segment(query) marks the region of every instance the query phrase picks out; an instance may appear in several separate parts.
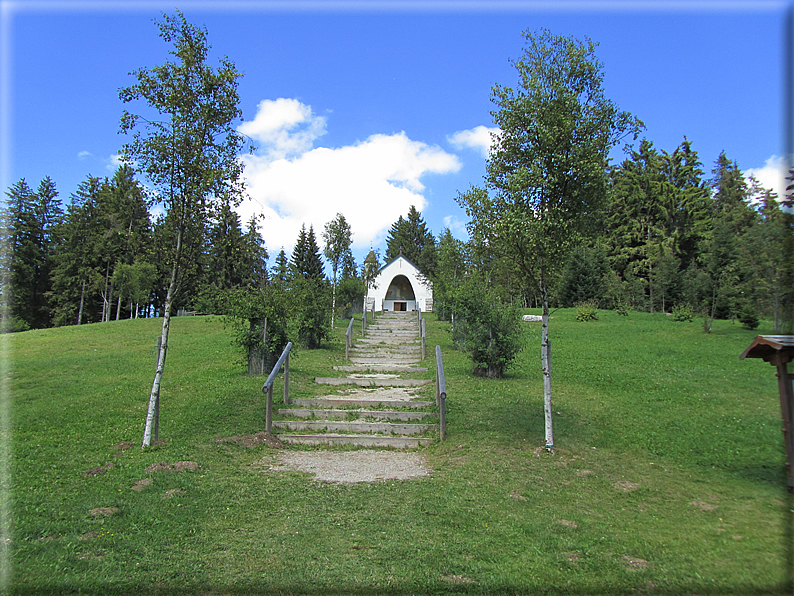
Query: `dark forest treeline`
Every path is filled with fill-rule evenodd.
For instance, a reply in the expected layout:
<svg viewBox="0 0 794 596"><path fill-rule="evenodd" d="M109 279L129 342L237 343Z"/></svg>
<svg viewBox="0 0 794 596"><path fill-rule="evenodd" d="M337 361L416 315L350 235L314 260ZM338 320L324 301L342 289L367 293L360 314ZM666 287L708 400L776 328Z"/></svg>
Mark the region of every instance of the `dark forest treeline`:
<svg viewBox="0 0 794 596"><path fill-rule="evenodd" d="M790 209L784 209L785 201L750 177L747 181L737 165L723 153L719 155L709 175L687 138L672 153L657 150L649 140L642 140L622 162L609 170L609 186L604 208L591 214L589 228L576 241L567 258L552 264L551 303L565 308L590 301L600 308L675 313L685 317L703 316L707 332L714 318L741 320L751 327L759 317L772 319L776 333L791 328L794 302L794 217ZM435 278L435 301L441 312L454 301L455 289L475 275L503 298L527 306L538 306L539 290L507 257L493 252L472 227L470 242L463 244L446 231L438 241L439 273Z"/></svg>
<svg viewBox="0 0 794 596"><path fill-rule="evenodd" d="M736 163L721 153L708 174L689 140L685 140L671 152L659 151L646 139L609 172L609 192L603 211L592 214L589 234L579 239L566 259L555 266L552 303L565 308L587 300L603 308L701 315L709 327L714 318L734 318L750 324L760 317L772 319L778 333L791 326L794 279L794 215L781 208L783 200L751 178L748 183ZM2 260L3 298L8 308L5 330L20 330L160 315L165 299L170 265L164 248L174 241L168 217L151 218L146 194L129 167L121 166L112 178L87 177L65 205L59 198L54 181L46 177L34 191L23 178L8 190L2 224L7 248ZM389 231L387 261L403 251L433 282L437 309L446 317L456 289L475 279L501 298L527 306L537 305L538 290L504 255L496 254L474 232L469 242L460 242L446 229L436 240L414 208ZM233 207L222 203L213 214L187 261L188 265L176 308L206 312L224 312L219 296L233 288L265 288L268 284L267 253L254 219L244 229ZM270 274L277 283L299 278L325 277L313 230L302 230L291 260L281 251ZM347 309L363 286L353 264L341 282Z"/></svg>
<svg viewBox="0 0 794 596"><path fill-rule="evenodd" d="M59 199L55 184L49 177L44 179L35 192L23 178L7 191L7 204L2 213L2 229L6 248L2 264L5 329L10 331L107 321L122 318L158 316L164 305L170 271L166 248L174 243L173 225L167 216L151 218L146 194L129 167L122 165L111 179L88 176L64 205ZM267 251L253 219L243 230L238 216L230 205L222 203L213 214L192 254L188 255L182 293L177 308L195 310L214 309L218 290L240 287L263 287L267 282Z"/></svg>

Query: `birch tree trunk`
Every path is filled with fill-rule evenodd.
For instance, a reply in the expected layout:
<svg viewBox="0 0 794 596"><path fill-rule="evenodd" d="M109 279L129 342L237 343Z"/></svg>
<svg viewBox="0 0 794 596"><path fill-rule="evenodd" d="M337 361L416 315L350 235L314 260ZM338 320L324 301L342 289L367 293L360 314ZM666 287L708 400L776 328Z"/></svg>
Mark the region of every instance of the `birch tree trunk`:
<svg viewBox="0 0 794 596"><path fill-rule="evenodd" d="M335 297L336 287L336 278L334 275L334 282L332 290L332 328L333 330L335 319L335 309L336 301Z"/></svg>
<svg viewBox="0 0 794 596"><path fill-rule="evenodd" d="M541 347L542 369L544 385L545 447L547 451L554 453L554 450L551 398L551 363L549 333L549 314L548 291L545 282L545 278L541 278L542 310L542 342Z"/></svg>
<svg viewBox="0 0 794 596"><path fill-rule="evenodd" d="M85 282L85 278L82 283L81 293L77 321L77 325L81 325L84 300Z"/></svg>
<svg viewBox="0 0 794 596"><path fill-rule="evenodd" d="M165 302L161 338L161 343L159 351L156 371L151 391L142 445L142 450L151 445L153 431L154 429L154 440L158 440L159 432L159 414L160 386L165 364L170 326L171 313L173 300L176 293L182 244L182 230L178 230L177 239L177 244L170 282Z"/></svg>

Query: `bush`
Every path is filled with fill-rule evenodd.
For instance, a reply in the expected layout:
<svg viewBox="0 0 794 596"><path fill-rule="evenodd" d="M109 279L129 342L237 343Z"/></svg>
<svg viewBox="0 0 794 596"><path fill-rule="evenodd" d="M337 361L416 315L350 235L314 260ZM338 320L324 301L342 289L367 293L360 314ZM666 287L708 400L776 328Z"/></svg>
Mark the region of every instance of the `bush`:
<svg viewBox="0 0 794 596"><path fill-rule="evenodd" d="M749 303L743 305L738 317L744 328L750 330L756 329L760 323L759 319L755 311Z"/></svg>
<svg viewBox="0 0 794 596"><path fill-rule="evenodd" d="M674 321L681 322L691 322L693 319L694 313L691 307L687 305L678 305L672 309L672 317Z"/></svg>
<svg viewBox="0 0 794 596"><path fill-rule="evenodd" d="M358 277L347 277L339 281L336 291L336 310L338 318L349 319L356 313L361 313L363 309L363 302L366 291L366 287L362 279Z"/></svg>
<svg viewBox="0 0 794 596"><path fill-rule="evenodd" d="M629 311L627 304L623 302L618 302L614 304L614 309L617 314L628 317Z"/></svg>
<svg viewBox="0 0 794 596"><path fill-rule="evenodd" d="M218 292L215 299L220 312L227 316L227 320L234 330L234 343L245 351L249 374L254 375L268 374L287 344L290 324L288 311L290 302L286 289L279 285L269 285L265 289L249 288L239 288L229 289ZM267 320L267 344L264 343L264 324Z"/></svg>
<svg viewBox="0 0 794 596"><path fill-rule="evenodd" d="M511 365L524 344L520 313L518 308L504 302L485 286L470 281L457 289L454 297L455 321L453 331L455 344L469 354L474 365L473 373L477 376L483 376L489 378L501 378L504 374L505 369Z"/></svg>
<svg viewBox="0 0 794 596"><path fill-rule="evenodd" d="M582 322L594 320L598 320L598 311L596 303L589 301L579 302L575 305L576 309L576 320Z"/></svg>
<svg viewBox="0 0 794 596"><path fill-rule="evenodd" d="M295 309L295 321L298 341L301 346L308 349L316 349L320 347L323 340L328 339L331 333L331 292L328 283L324 280L308 278L293 280L293 287L290 291L293 295L293 305Z"/></svg>

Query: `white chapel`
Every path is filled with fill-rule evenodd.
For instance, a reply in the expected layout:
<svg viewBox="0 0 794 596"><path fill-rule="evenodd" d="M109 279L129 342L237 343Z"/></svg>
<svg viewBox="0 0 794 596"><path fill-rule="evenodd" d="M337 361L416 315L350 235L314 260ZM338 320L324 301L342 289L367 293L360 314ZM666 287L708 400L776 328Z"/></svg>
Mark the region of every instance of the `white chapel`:
<svg viewBox="0 0 794 596"><path fill-rule="evenodd" d="M422 274L418 268L401 254L399 256L381 268L376 275L373 287L369 288L366 300L367 307L371 310L373 303L375 311L414 311L418 309L424 312L432 312L433 304L433 296L430 282Z"/></svg>

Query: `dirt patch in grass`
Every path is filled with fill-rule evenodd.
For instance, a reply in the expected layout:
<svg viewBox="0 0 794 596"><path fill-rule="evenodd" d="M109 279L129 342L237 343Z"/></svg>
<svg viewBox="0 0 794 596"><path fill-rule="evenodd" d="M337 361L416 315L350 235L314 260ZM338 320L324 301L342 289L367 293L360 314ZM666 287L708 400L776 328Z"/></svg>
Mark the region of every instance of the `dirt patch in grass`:
<svg viewBox="0 0 794 596"><path fill-rule="evenodd" d="M701 500L697 500L690 503L690 505L695 507L703 511L712 511L717 509L717 505L710 504Z"/></svg>
<svg viewBox="0 0 794 596"><path fill-rule="evenodd" d="M111 516L119 512L119 509L116 507L102 507L98 508L95 508L89 511L89 515L93 517L106 517Z"/></svg>
<svg viewBox="0 0 794 596"><path fill-rule="evenodd" d="M199 468L197 462L191 461L179 461L172 464L165 462L160 462L153 464L146 468L145 473L150 474L161 472L179 472L187 470L190 471L194 471Z"/></svg>
<svg viewBox="0 0 794 596"><path fill-rule="evenodd" d="M613 486L618 490L620 490L623 492L631 492L638 489L640 485L636 483L625 481L616 482Z"/></svg>
<svg viewBox="0 0 794 596"><path fill-rule="evenodd" d="M271 463L270 456L260 463L268 466L269 471L280 471L289 470L312 473L316 480L321 481L345 483L372 482L393 479L401 480L413 477L429 476L432 470L427 466L423 456L414 452L402 452L362 450L342 452L308 452L288 451L278 452L276 464Z"/></svg>
<svg viewBox="0 0 794 596"><path fill-rule="evenodd" d="M130 489L136 492L141 492L145 488L151 485L153 481L150 477L145 479L139 480Z"/></svg>
<svg viewBox="0 0 794 596"><path fill-rule="evenodd" d="M92 468L88 470L83 473L83 477L98 476L106 473L109 469L113 467L113 464L109 463L102 466Z"/></svg>
<svg viewBox="0 0 794 596"><path fill-rule="evenodd" d="M119 450L112 455L115 457L119 457L123 454L125 450L135 445L131 442L121 442L114 446L114 449Z"/></svg>
<svg viewBox="0 0 794 596"><path fill-rule="evenodd" d="M191 461L181 461L173 463L173 471L177 472L186 471L194 471L199 468L197 462Z"/></svg>
<svg viewBox="0 0 794 596"><path fill-rule="evenodd" d="M441 576L441 580L449 584L454 585L470 585L476 583L474 579L469 577L458 575L450 575L446 576Z"/></svg>
<svg viewBox="0 0 794 596"><path fill-rule="evenodd" d="M223 438L217 437L212 440L218 443L234 443L245 448L253 448L265 444L269 447L277 449L281 449L285 446L277 437L265 432L260 432L255 434L237 435L231 437Z"/></svg>
<svg viewBox="0 0 794 596"><path fill-rule="evenodd" d="M649 562L643 559L635 557L628 556L624 556L623 559L626 569L633 570L637 570L644 569L650 566Z"/></svg>
<svg viewBox="0 0 794 596"><path fill-rule="evenodd" d="M88 532L83 534L78 538L81 540L89 540L94 539L98 537L98 534L95 532Z"/></svg>
<svg viewBox="0 0 794 596"><path fill-rule="evenodd" d="M569 562L577 562L580 560L580 556L575 552L564 552L563 554Z"/></svg>
<svg viewBox="0 0 794 596"><path fill-rule="evenodd" d="M522 501L526 501L527 499L528 498L515 491L511 491L509 495L511 498Z"/></svg>
<svg viewBox="0 0 794 596"><path fill-rule="evenodd" d="M187 494L185 490L179 489L170 489L164 493L163 498L169 498L173 497L177 495L182 495Z"/></svg>
<svg viewBox="0 0 794 596"><path fill-rule="evenodd" d="M578 528L578 526L575 522L564 519L560 519L559 521L558 519L558 523L564 526L574 529Z"/></svg>

